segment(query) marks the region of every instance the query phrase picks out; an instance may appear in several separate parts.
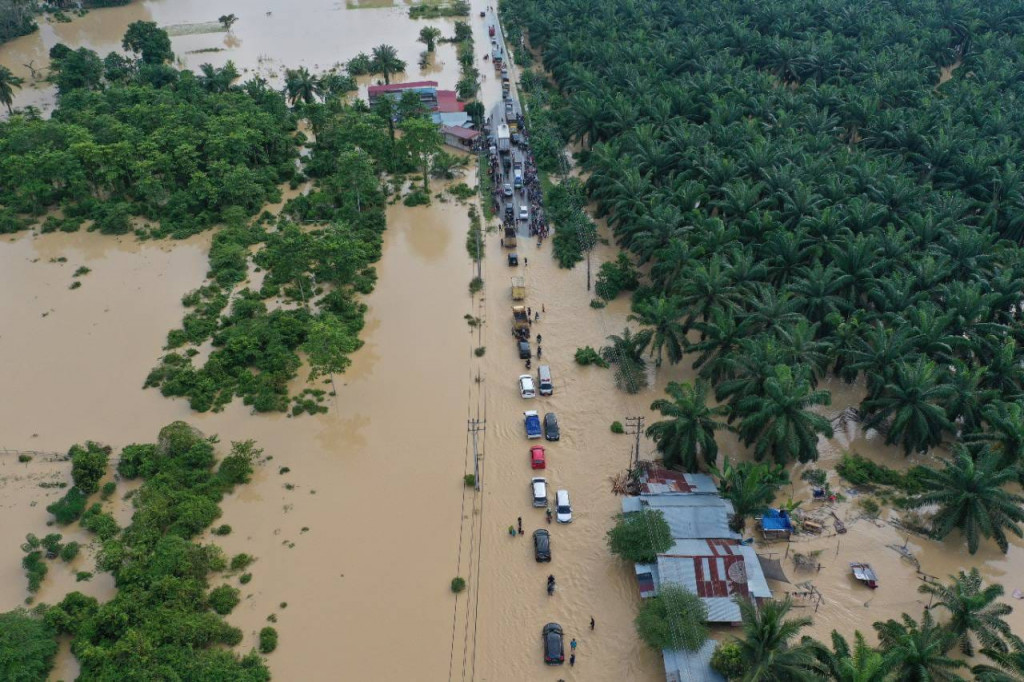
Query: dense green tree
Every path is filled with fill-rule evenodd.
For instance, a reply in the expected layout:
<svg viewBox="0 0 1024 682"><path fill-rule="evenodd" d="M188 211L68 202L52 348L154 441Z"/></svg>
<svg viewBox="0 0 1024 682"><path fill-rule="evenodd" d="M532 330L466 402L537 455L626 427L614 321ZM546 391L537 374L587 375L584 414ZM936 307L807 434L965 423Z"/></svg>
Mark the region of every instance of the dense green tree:
<svg viewBox="0 0 1024 682"><path fill-rule="evenodd" d="M891 620L875 623L885 664L891 669L897 682L951 682L964 679L955 671L968 667L963 661L951 658L947 654L954 642L954 636L946 629L936 623L926 608L920 623L904 613L901 621Z"/></svg>
<svg viewBox="0 0 1024 682"><path fill-rule="evenodd" d="M913 499L917 506L935 505L939 508L932 519L933 534L938 538L944 538L956 528L966 537L970 554L976 553L982 538L993 538L1004 553L1008 551L1007 531L1024 538L1021 526L1024 520L1024 497L1003 488L1017 477L1016 469L1000 467L998 455L984 450L975 456L966 447L958 445L954 448L953 458L946 461L942 469L922 469L920 482L925 492Z"/></svg>
<svg viewBox="0 0 1024 682"><path fill-rule="evenodd" d="M441 136L433 122L427 119L419 118L407 118L402 124L403 135L402 142L415 162L422 174L423 191L429 194L429 169L432 158L440 151L442 141Z"/></svg>
<svg viewBox="0 0 1024 682"><path fill-rule="evenodd" d="M877 398L866 400L862 406L870 416L865 425L876 427L888 421L886 443L901 443L906 455L913 451L922 452L941 443L944 431L953 431L953 425L942 406L942 402L950 399L954 394L954 387L942 382L938 365L919 356L913 364L904 362L896 365L894 378L882 388Z"/></svg>
<svg viewBox="0 0 1024 682"><path fill-rule="evenodd" d="M31 613L21 608L4 613L0 613L0 679L12 682L33 682L46 679L52 668L57 651L56 635L38 613Z"/></svg>
<svg viewBox="0 0 1024 682"><path fill-rule="evenodd" d="M628 561L639 563L650 563L656 560L657 554L667 551L673 544L670 529L660 510L644 509L640 511L616 515L616 525L606 534L611 552Z"/></svg>
<svg viewBox="0 0 1024 682"><path fill-rule="evenodd" d="M168 33L164 30L159 28L155 22L137 21L129 24L122 41L122 47L127 51L137 54L145 64L162 64L173 60L174 58Z"/></svg>
<svg viewBox="0 0 1024 682"><path fill-rule="evenodd" d="M87 495L94 493L99 489L98 483L105 474L110 451L110 447L103 447L89 440L85 446L73 445L68 454L72 463L72 477L76 487Z"/></svg>
<svg viewBox="0 0 1024 682"><path fill-rule="evenodd" d="M959 571L957 575L951 577L952 581L949 585L926 583L919 586L919 592L931 595L936 598L933 608L942 606L949 614L948 629L953 633L962 652L967 656L974 656L974 639L986 650L1008 652L1011 644L1020 649L1021 641L1012 632L1010 626L1003 618L1011 613L1012 607L996 600L1003 596L1003 586L995 584L984 587L978 569L974 566L969 572Z"/></svg>
<svg viewBox="0 0 1024 682"><path fill-rule="evenodd" d="M320 79L316 76L310 73L306 67L301 67L297 69L287 69L285 76L285 91L290 104L294 107L297 102L311 104L323 95L323 91Z"/></svg>
<svg viewBox="0 0 1024 682"><path fill-rule="evenodd" d="M1024 677L1024 648L1017 648L1008 652L997 650L982 649L981 653L997 665L981 664L972 667L971 672L979 682L1017 682Z"/></svg>
<svg viewBox="0 0 1024 682"><path fill-rule="evenodd" d="M715 438L715 431L726 428L725 423L719 419L728 413L728 408L724 406L708 407L707 402L709 387L705 381L697 380L696 384L669 382L665 390L672 399L660 399L652 402L650 410L658 410L665 419L654 423L646 430L646 435L655 441L667 467L681 466L692 473L701 467L701 460L709 466L714 466L717 460L718 447Z"/></svg>
<svg viewBox="0 0 1024 682"><path fill-rule="evenodd" d="M708 613L707 607L699 596L682 587L663 582L657 595L644 600L635 619L635 626L640 639L657 652L663 649L681 649L689 651L698 651L708 639L709 631L705 623Z"/></svg>
<svg viewBox="0 0 1024 682"><path fill-rule="evenodd" d="M681 361L687 341L684 329L680 321L680 309L674 300L664 297L634 302L633 312L628 319L649 327L652 332L650 346L652 355L656 355L656 365L661 366L663 351L667 351L669 362L673 364Z"/></svg>

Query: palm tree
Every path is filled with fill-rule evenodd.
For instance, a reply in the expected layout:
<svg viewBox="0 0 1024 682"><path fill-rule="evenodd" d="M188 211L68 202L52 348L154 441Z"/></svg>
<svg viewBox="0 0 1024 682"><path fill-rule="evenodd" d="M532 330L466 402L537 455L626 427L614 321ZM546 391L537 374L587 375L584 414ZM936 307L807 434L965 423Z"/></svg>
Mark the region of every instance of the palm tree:
<svg viewBox="0 0 1024 682"><path fill-rule="evenodd" d="M969 574L962 571L951 577L953 582L949 585L926 583L919 586L919 592L931 595L938 599L934 607L944 607L950 614L950 622L945 625L957 639L962 652L967 656L974 656L974 637L985 649L1003 652L1009 652L1007 641L1020 646L1020 641L1012 632L1010 627L1003 618L1012 612L1012 606L996 601L1004 592L1002 585L994 584L984 587L977 567L971 567Z"/></svg>
<svg viewBox="0 0 1024 682"><path fill-rule="evenodd" d="M845 638L833 629L831 635L832 647L831 651L825 644L804 636L803 641L811 645L822 670L827 679L839 682L887 682L891 679L890 672L881 653L867 644L862 633L857 630L854 634L854 644L852 648Z"/></svg>
<svg viewBox="0 0 1024 682"><path fill-rule="evenodd" d="M923 356L919 356L914 364L903 362L897 365L895 374L890 382L883 387L877 397L863 401L863 410L871 416L864 422L867 427L874 428L891 419L886 439L887 444L902 443L906 455L913 451L922 452L941 443L944 431L954 431L954 427L941 405L954 394L953 386L943 382L938 365Z"/></svg>
<svg viewBox="0 0 1024 682"><path fill-rule="evenodd" d="M982 649L981 653L997 664L998 668L983 664L975 665L971 671L977 681L984 682L1020 682L1024 677L1024 648L1016 648L1012 651L1006 652L996 650Z"/></svg>
<svg viewBox="0 0 1024 682"><path fill-rule="evenodd" d="M651 334L650 347L651 355L657 353L656 366L660 367L662 363L662 352L666 349L670 363L675 364L682 359L686 342L685 330L679 320L681 316L679 303L674 299L662 296L654 299L648 299L634 303L634 313L628 319L650 327Z"/></svg>
<svg viewBox="0 0 1024 682"><path fill-rule="evenodd" d="M730 527L734 532L742 533L746 524L746 519L763 512L775 496L780 487L790 482L788 475L783 467L766 463L742 462L735 465L727 458L721 470L710 466L711 473L719 479L719 494L732 503L734 512L729 522Z"/></svg>
<svg viewBox="0 0 1024 682"><path fill-rule="evenodd" d="M1017 402L996 401L988 404L983 410L983 420L989 428L983 432L964 435L964 440L968 443L988 443L993 452L998 453L1000 457L1000 467L1018 467L1024 463L1024 408Z"/></svg>
<svg viewBox="0 0 1024 682"><path fill-rule="evenodd" d="M383 44L372 49L372 73L381 73L386 84L390 84L390 78L392 74L401 72L405 70L406 66L405 62L398 58L396 49L392 46Z"/></svg>
<svg viewBox="0 0 1024 682"><path fill-rule="evenodd" d="M0 66L0 103L3 103L8 109L9 114L14 112L12 108L14 96L14 88L20 89L25 80L14 75L7 66Z"/></svg>
<svg viewBox="0 0 1024 682"><path fill-rule="evenodd" d="M427 48L427 52L434 52L437 40L442 34L441 30L432 26L426 26L421 29L418 40L419 42L423 42Z"/></svg>
<svg viewBox="0 0 1024 682"><path fill-rule="evenodd" d="M665 390L673 400L660 399L653 402L650 409L656 410L669 419L653 423L646 431L646 435L654 440L667 466L681 465L689 472L696 472L700 467L700 456L709 467L716 463L718 449L715 437L715 431L726 428L725 424L716 418L727 414L728 408L724 406L708 407L707 400L710 388L707 382L698 379L695 384L669 382Z"/></svg>
<svg viewBox="0 0 1024 682"><path fill-rule="evenodd" d="M811 624L812 619L807 616L785 620L792 607L792 599L788 597L782 601L768 601L759 607L747 598L736 597L742 620L743 637L736 640L743 663L744 673L740 679L744 682L765 682L808 681L821 679L817 672L819 666L814 655L814 649L809 643L793 641L801 629Z"/></svg>
<svg viewBox="0 0 1024 682"><path fill-rule="evenodd" d="M833 432L829 420L822 416L808 411L809 407L816 405L829 405L832 399L829 392L822 390L812 390L809 382L803 375L795 375L788 365L777 365L764 382L764 394L748 396L738 402L737 409L740 419L738 430L745 443L749 445L756 442L755 456L758 461L768 457L780 464L785 464L795 459L801 462L817 460L817 435L821 434L831 438Z"/></svg>
<svg viewBox="0 0 1024 682"><path fill-rule="evenodd" d="M617 335L611 335L606 338L611 344L602 348L600 352L602 358L611 364L615 365L615 379L617 387L630 393L637 393L647 386L646 363L641 355L650 342L651 330L642 330L634 334L629 328L625 328L621 336Z"/></svg>
<svg viewBox="0 0 1024 682"><path fill-rule="evenodd" d="M925 610L920 625L908 614L902 614L902 622L891 619L885 622L877 622L873 625L879 636L880 646L887 667L892 670L895 682L950 682L964 679L953 671L968 667L964 662L946 656L954 641L949 631L935 623L929 611Z"/></svg>
<svg viewBox="0 0 1024 682"><path fill-rule="evenodd" d="M982 538L993 538L1004 553L1008 551L1007 531L1024 538L1020 523L1024 522L1024 496L1005 490L1003 486L1016 478L1019 472L1014 468L1001 467L999 454L985 449L975 457L964 445L957 444L954 449L954 458L941 470L926 468L921 472L921 483L925 491L914 499L916 506L937 505L939 509L932 520L933 535L940 539L945 537L954 529L959 529L967 539L969 552L975 554Z"/></svg>
<svg viewBox="0 0 1024 682"><path fill-rule="evenodd" d="M305 66L298 69L290 69L286 70L285 82L286 86L286 95L292 107L298 102L301 101L307 104L315 102L322 94L322 87L318 77L310 73Z"/></svg>

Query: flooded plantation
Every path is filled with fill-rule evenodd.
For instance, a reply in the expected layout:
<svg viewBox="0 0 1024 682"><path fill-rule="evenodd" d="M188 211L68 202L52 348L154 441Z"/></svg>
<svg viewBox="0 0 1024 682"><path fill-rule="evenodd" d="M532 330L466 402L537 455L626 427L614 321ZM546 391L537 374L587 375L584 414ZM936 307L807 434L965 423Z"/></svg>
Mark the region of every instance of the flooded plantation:
<svg viewBox="0 0 1024 682"><path fill-rule="evenodd" d="M238 651L248 651L271 616L282 641L267 662L276 679L441 680L533 680L652 681L664 678L660 655L639 641L633 623L639 599L633 566L609 554L605 537L621 507L610 480L629 464L633 437L610 432L610 423L641 415L649 425L661 417L649 408L670 381L693 381L688 362L652 370L651 386L632 396L615 388L611 370L577 365L573 353L582 346L600 347L627 325L627 296L594 310L585 267L558 269L548 244L520 238L520 266L510 269L496 230L488 233L481 270L485 288L473 297L466 289L477 270L466 253L466 205L435 200L429 207L388 206L384 246L359 348L322 415L255 414L238 400L219 413L198 413L141 385L183 313L181 297L205 282L210 237L203 235L180 241L146 241L88 233L21 234L0 239L0 381L8 393L0 417L0 507L13 522L0 525L0 611L20 606L27 597L19 547L26 533L46 533L47 506L70 480L69 465L55 454L89 438L119 448L149 439L164 424L183 419L225 443L253 438L268 457L248 485L225 498L221 519L233 532L201 539L257 558L230 622L246 633ZM142 19L169 28L180 67L234 62L244 78L258 72L277 89L285 67L322 71L387 41L409 65L404 80L428 77L451 89L460 77L454 46L441 43L430 67L418 70L419 28L432 24L451 34L453 19L409 20L405 3L201 1L151 0L42 26L39 32L0 46L0 61L21 76L46 67L48 49L59 41L105 53L118 48L127 24ZM1014 539L1006 556L989 544L971 557L956 532L942 544L900 530L885 505L874 518L857 503L864 495L830 471L848 450L898 469L935 459L910 458L852 420L819 442L820 464L845 502L815 502L798 466L780 497L800 501L803 513L829 520L821 535L797 535L791 543L754 543L760 555L779 560L790 582L771 581L776 597L791 593L815 622L808 632L819 638L858 629L873 638L872 622L919 611L929 600L916 592L924 577L945 578L971 564L1012 593L1024 559L1024 542ZM534 326L553 376L555 395L531 401L520 399L516 378L525 371L509 332L512 275L525 277L527 305L542 313ZM562 439L546 443L548 490L568 489L573 501L573 523L547 525L543 508L531 507L529 445L522 432L525 408L558 414ZM93 553L87 550L72 565L53 568L36 600L52 602L74 588L104 600L115 590L108 574L76 584L74 571L91 569ZM542 662L539 633L547 622L558 622L579 645L576 667L553 670ZM864 387L831 381L832 404L817 411L832 419L861 400ZM40 81L16 94L15 105L52 109L53 89ZM501 100L500 83L477 47L482 99L489 107ZM481 492L463 485L463 475L474 470L469 420L486 422L478 440ZM535 563L529 534L542 527L551 533L552 563ZM848 565L869 561L881 579L876 591L854 580ZM753 457L733 434L720 435L720 457ZM479 0L469 16L478 47L490 41ZM64 642L53 679L73 677L77 667ZM118 519L128 520L130 485L118 483ZM607 242L593 251L593 270L618 255ZM216 17L231 12L240 18L228 33L219 29ZM467 579L467 590L456 597L448 586L455 575ZM655 459L654 443L640 438L640 459ZM1015 630L1024 632L1024 607L1009 618ZM559 588L550 597L544 589L547 574L556 575ZM521 517L525 535L510 537L506 529ZM833 511L848 532L831 532ZM461 179L474 186L475 163ZM38 453L19 463L18 451Z"/></svg>

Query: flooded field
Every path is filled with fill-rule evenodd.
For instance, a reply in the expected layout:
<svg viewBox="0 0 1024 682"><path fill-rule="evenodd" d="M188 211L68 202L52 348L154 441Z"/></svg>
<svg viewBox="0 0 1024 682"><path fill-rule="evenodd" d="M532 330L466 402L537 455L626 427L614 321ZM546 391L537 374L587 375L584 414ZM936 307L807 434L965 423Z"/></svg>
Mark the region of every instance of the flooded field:
<svg viewBox="0 0 1024 682"><path fill-rule="evenodd" d="M0 509L18 522L0 524L0 611L14 608L27 597L18 547L26 532L45 533L46 505L61 492L38 484L68 481L70 466L44 454L19 464L16 451L63 452L74 442L96 439L116 447L150 439L168 422L182 418L226 442L254 438L272 460L221 507L233 534L215 539L229 554L244 551L258 557L241 603L228 619L247 633L239 651L253 647L256 633L273 613L282 641L268 663L277 680L443 680L533 680L650 681L663 679L660 656L639 643L632 624L638 601L632 567L609 555L603 538L620 506L608 478L627 466L632 438L610 433L610 422L635 415L657 420L648 408L669 381L691 380L689 366L662 367L649 388L633 397L615 389L610 371L574 364L576 347L604 345L606 336L622 332L629 309L625 296L602 310L590 309L585 267L560 271L550 257L550 245L521 240L519 271L508 268L496 234L488 236L481 295L470 299L466 285L475 273L465 249L466 207L437 201L427 209L392 205L361 350L354 354L329 413L315 417L255 416L237 401L223 413L200 415L141 386L169 331L181 321L180 296L204 282L208 235L183 242L145 242L92 234L19 235L0 240L0 381L9 395L0 412L0 495ZM20 75L45 67L46 52L57 41L105 52L117 48L126 25L140 19L175 28L172 47L187 66L233 60L242 71L280 74L285 66L324 69L381 43L393 44L410 66L406 79L426 76L452 88L459 76L453 48L440 44L434 67L418 72L419 27L433 24L450 34L452 19L408 20L406 4L326 2L159 0L99 11L0 46L0 61ZM973 558L955 535L945 544L903 534L881 520L862 519L853 495L834 509L850 531L757 548L780 558L791 583L772 583L775 593L808 592L807 581L821 593L812 634L871 632L872 621L920 611L919 574L896 546L915 556L923 573L941 578L973 564L1012 593L1024 561L1024 545L1017 541L1005 557L988 544ZM528 449L521 418L524 408L558 413L563 439L547 446L549 490L568 489L573 499L574 523L550 526L530 503ZM544 310L533 332L543 335L544 362L552 368L556 394L533 401L519 399L515 377L524 372L510 335L510 275L526 276L528 306ZM847 449L895 467L905 465L901 454L854 425L821 444L822 466L831 467ZM114 590L108 575L75 584L72 570L92 570L87 552L71 567L52 570L38 599L52 602L75 587L104 598ZM553 670L541 663L540 628L554 620L580 642L576 667ZM474 494L460 479L473 469L467 419L487 420L480 438L482 493ZM832 417L860 400L860 387L829 383L834 405L822 411ZM542 526L552 532L552 563L535 564L529 534ZM870 561L882 579L875 592L852 580L848 562ZM52 105L52 90L24 88L14 105ZM483 98L489 105L501 96L492 69L481 60ZM480 54L488 40L477 0L470 17ZM791 556L818 552L820 570L797 572ZM240 17L232 32L209 31L209 24L228 12ZM749 457L734 436L722 436L722 455ZM74 677L74 661L64 650L53 679ZM783 496L810 497L797 472ZM467 578L468 590L455 599L448 584L456 574ZM595 249L592 269L615 256L614 248ZM526 536L510 538L505 530L521 516ZM69 289L75 269L91 268L78 289ZM558 590L549 598L543 586L548 573L556 575ZM1009 618L1017 632L1024 631L1024 607ZM465 324L467 313L484 320L480 332ZM653 443L642 440L641 458L653 458ZM847 493L833 473L832 486Z"/></svg>

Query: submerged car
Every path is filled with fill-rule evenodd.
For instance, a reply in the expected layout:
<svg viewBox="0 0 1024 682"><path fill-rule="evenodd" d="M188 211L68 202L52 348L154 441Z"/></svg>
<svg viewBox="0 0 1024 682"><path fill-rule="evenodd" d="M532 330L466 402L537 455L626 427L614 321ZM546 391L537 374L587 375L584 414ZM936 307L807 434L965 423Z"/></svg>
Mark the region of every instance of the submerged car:
<svg viewBox="0 0 1024 682"><path fill-rule="evenodd" d="M538 529L533 533L533 537L535 554L535 560L538 562L547 562L551 561L550 535L548 531L543 529Z"/></svg>
<svg viewBox="0 0 1024 682"><path fill-rule="evenodd" d="M564 654L563 631L561 626L556 623L547 623L542 630L542 637L544 644L544 663L551 665L560 665L564 663Z"/></svg>
<svg viewBox="0 0 1024 682"><path fill-rule="evenodd" d="M556 441L560 440L560 430L557 418L554 412L545 413L543 424L544 424L544 435L546 440L551 441Z"/></svg>

